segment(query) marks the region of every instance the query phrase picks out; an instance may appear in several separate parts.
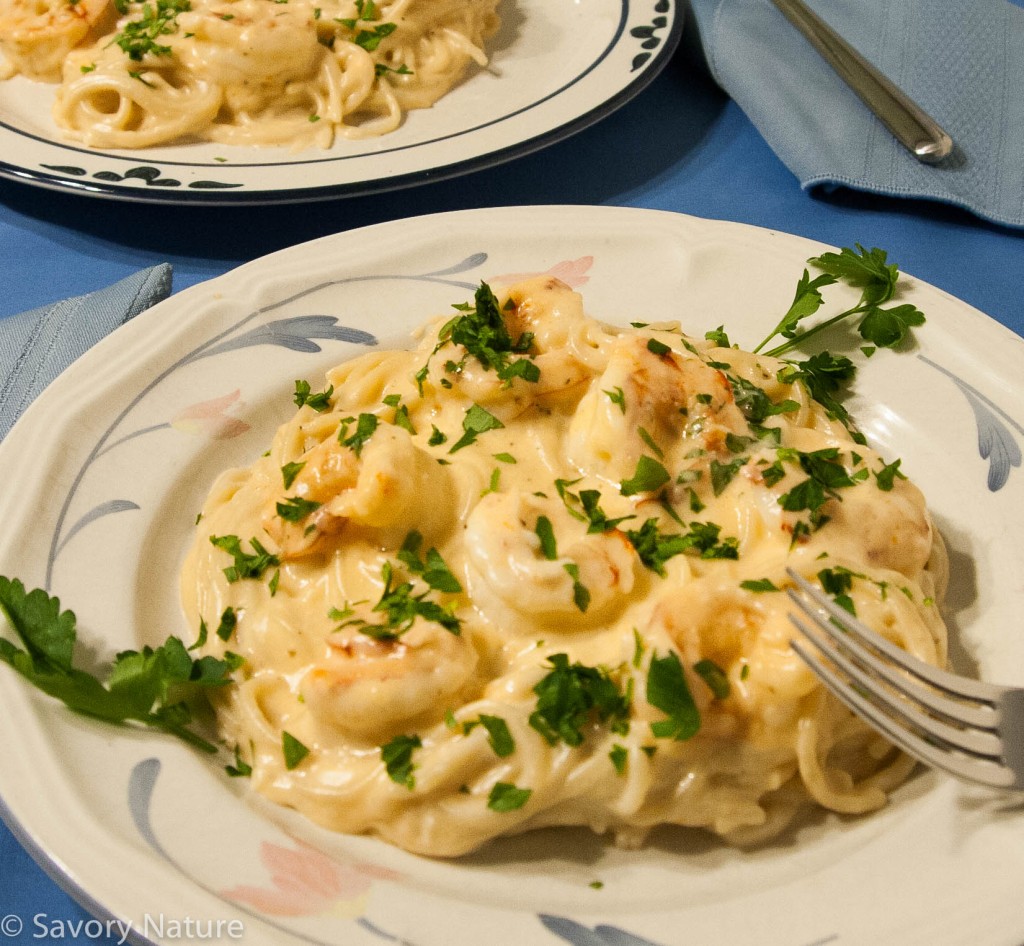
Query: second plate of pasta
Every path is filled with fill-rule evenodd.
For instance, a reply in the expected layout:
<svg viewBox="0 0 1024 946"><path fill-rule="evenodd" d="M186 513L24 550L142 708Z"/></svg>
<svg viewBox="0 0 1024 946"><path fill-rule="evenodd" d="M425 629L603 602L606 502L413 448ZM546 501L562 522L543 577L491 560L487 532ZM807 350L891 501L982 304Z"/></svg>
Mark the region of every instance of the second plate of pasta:
<svg viewBox="0 0 1024 946"><path fill-rule="evenodd" d="M684 14L673 0L600 0L593 4L542 4L535 0L329 0L158 0L153 5L129 0L54 0L41 4L2 0L0 18L0 174L36 184L127 200L217 204L287 202L374 192L460 174L543 147L596 121L640 91L661 69L679 41Z"/></svg>

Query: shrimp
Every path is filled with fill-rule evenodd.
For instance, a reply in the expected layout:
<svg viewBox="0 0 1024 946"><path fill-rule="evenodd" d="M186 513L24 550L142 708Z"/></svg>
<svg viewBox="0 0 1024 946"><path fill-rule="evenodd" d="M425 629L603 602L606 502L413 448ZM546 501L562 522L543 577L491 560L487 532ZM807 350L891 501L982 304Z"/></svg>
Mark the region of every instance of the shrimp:
<svg viewBox="0 0 1024 946"><path fill-rule="evenodd" d="M8 60L12 70L33 79L56 82L60 80L63 62L70 51L88 39L93 32L103 32L105 22L116 16L112 0L79 0L73 3L68 0L2 0L0 7L0 50Z"/></svg>
<svg viewBox="0 0 1024 946"><path fill-rule="evenodd" d="M536 404L548 406L561 402L573 403L582 396L585 384L593 378L595 353L600 351L599 339L591 339L594 324L584 314L580 296L554 277L542 277L522 283L498 308L507 333L513 344L525 339L529 344L525 353L509 355L509 362L528 357L538 371L536 379L502 378L494 368L471 356L463 359L443 361L440 376L468 398L486 407L506 423Z"/></svg>
<svg viewBox="0 0 1024 946"><path fill-rule="evenodd" d="M308 668L299 683L299 691L307 710L320 721L366 738L387 737L401 724L423 714L452 704L454 698L472 682L478 658L476 650L466 637L452 633L439 625L420 618L397 639L377 639L350 628L329 639L327 657Z"/></svg>
<svg viewBox="0 0 1024 946"><path fill-rule="evenodd" d="M537 523L546 512L557 518L554 511L539 497L514 491L485 496L470 514L466 524L465 541L472 576L476 578L474 592L492 593L507 606L530 616L581 624L625 599L634 588L637 555L627 539L617 531L584 535L559 547L553 558L551 548L544 549Z"/></svg>
<svg viewBox="0 0 1024 946"><path fill-rule="evenodd" d="M276 494L268 503L263 516L263 527L279 546L282 560L300 558L323 550L329 537L338 533L349 523L380 530L394 529L404 535L410 522L416 522L421 532L428 535L442 530L454 507L454 487L443 466L415 444L407 430L388 424L380 424L358 452L335 437L329 437L311 448L296 461L301 467L285 494ZM307 514L290 518L281 516L281 505L311 509ZM425 496L432 497L429 503L422 502Z"/></svg>
<svg viewBox="0 0 1024 946"><path fill-rule="evenodd" d="M720 369L712 368L695 355L670 350L660 354L650 349L648 337L624 336L613 344L606 369L582 400L569 428L569 458L583 471L618 481L632 473L640 456L645 453L701 449L708 452L720 449L728 432L747 433L747 424L735 401L730 383Z"/></svg>

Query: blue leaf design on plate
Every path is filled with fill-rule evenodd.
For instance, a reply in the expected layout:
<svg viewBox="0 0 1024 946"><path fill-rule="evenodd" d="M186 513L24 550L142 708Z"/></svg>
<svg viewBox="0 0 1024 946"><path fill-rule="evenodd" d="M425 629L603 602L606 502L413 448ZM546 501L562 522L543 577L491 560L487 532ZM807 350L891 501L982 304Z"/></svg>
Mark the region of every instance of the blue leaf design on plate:
<svg viewBox="0 0 1024 946"><path fill-rule="evenodd" d="M996 415L977 397L969 389L962 389L974 413L978 427L978 447L981 458L989 460L988 487L990 491L998 491L1006 484L1012 467L1020 467L1022 460L1021 450L1011 433Z"/></svg>
<svg viewBox="0 0 1024 946"><path fill-rule="evenodd" d="M460 273L476 268L486 262L488 256L486 252L479 252L469 256L463 260L450 267L444 269L433 271L424 275L428 277L435 277Z"/></svg>
<svg viewBox="0 0 1024 946"><path fill-rule="evenodd" d="M539 918L546 928L573 946L662 946L662 945L614 926L599 924L592 929L567 917L539 914Z"/></svg>
<svg viewBox="0 0 1024 946"><path fill-rule="evenodd" d="M157 778L161 769L161 763L159 759L151 757L136 764L130 774L127 794L128 807L134 824L139 833L152 849L166 861L173 863L158 840L152 827L150 816L151 801Z"/></svg>
<svg viewBox="0 0 1024 946"><path fill-rule="evenodd" d="M88 525L97 520L108 515L126 511L141 509L136 503L128 500L111 500L98 505L83 516L69 529L58 549L62 549L75 535Z"/></svg>
<svg viewBox="0 0 1024 946"><path fill-rule="evenodd" d="M920 354L920 360L947 376L963 393L974 414L978 430L978 447L980 456L990 462L987 480L988 489L995 493L1006 485L1012 468L1020 467L1022 462L1022 451L1010 428L1024 436L1024 427L1015 421L995 404L971 385L948 370Z"/></svg>
<svg viewBox="0 0 1024 946"><path fill-rule="evenodd" d="M207 357L228 351L261 345L275 345L299 352L310 353L321 352L321 346L313 339L338 341L367 345L377 345L377 338L370 333L338 324L336 317L323 315L308 315L271 321L205 350L198 354L196 358Z"/></svg>

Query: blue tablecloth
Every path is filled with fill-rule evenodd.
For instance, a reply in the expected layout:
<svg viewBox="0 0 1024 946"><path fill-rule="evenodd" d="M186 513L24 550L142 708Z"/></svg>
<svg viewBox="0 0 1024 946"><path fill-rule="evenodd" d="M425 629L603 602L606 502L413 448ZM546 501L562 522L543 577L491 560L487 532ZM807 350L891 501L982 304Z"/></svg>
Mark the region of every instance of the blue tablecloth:
<svg viewBox="0 0 1024 946"><path fill-rule="evenodd" d="M693 47L692 32L668 67L644 93L592 128L541 152L473 175L390 194L310 205L227 209L139 206L41 190L0 180L0 332L3 317L102 288L144 267L166 262L173 265L175 292L278 248L334 232L413 214L500 205L570 203L645 207L738 221L786 231L836 245L860 244L885 248L902 269L962 299L1024 335L1021 282L1024 275L1024 233L989 224L945 204L895 199L845 190L809 195L766 143L747 116L710 79ZM45 874L7 829L0 826L0 914L19 916L25 925L20 937L7 937L10 943L40 942L35 916L64 923L67 943L114 943L117 939L70 931L91 916Z"/></svg>

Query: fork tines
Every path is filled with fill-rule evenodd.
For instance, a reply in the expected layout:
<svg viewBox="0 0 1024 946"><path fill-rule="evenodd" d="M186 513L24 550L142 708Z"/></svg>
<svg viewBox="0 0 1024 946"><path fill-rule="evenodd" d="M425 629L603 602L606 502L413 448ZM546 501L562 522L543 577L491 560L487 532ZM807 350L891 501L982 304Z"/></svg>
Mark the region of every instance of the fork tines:
<svg viewBox="0 0 1024 946"><path fill-rule="evenodd" d="M833 694L898 747L923 762L964 779L1000 788L1024 788L1024 733L1008 745L1001 730L1008 701L1016 700L1024 710L1024 692L954 675L917 659L872 630L792 570L787 570L798 589L789 589L789 596L816 630L797 614L789 617L813 649L796 639L790 645Z"/></svg>

